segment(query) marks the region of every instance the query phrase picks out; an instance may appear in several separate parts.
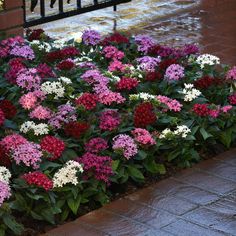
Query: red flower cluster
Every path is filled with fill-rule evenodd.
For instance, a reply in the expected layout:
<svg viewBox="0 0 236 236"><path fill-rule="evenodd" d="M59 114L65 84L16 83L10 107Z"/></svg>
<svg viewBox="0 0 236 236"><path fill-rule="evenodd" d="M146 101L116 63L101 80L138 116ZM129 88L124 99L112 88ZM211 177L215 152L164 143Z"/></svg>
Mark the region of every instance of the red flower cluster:
<svg viewBox="0 0 236 236"><path fill-rule="evenodd" d="M90 126L85 122L70 122L66 124L64 129L67 136L71 136L77 139L79 139L81 136L83 134L88 130Z"/></svg>
<svg viewBox="0 0 236 236"><path fill-rule="evenodd" d="M47 192L48 191L53 188L53 181L46 176L46 175L41 172L35 171L36 172L31 172L23 175L22 178L30 185L36 185L36 186L44 188Z"/></svg>
<svg viewBox="0 0 236 236"><path fill-rule="evenodd" d="M131 90L136 87L137 87L139 82L137 82L139 81L135 78L122 77L118 83L116 84L116 88L119 90Z"/></svg>
<svg viewBox="0 0 236 236"><path fill-rule="evenodd" d="M51 157L47 159L51 160L54 160L59 158L64 150L65 150L65 143L61 140L53 136L47 135L41 140L40 145L42 149L43 150L48 152L51 156Z"/></svg>
<svg viewBox="0 0 236 236"><path fill-rule="evenodd" d="M156 80L160 80L162 78L162 74L159 72L155 72L157 71L151 72L152 71L146 73L145 81L146 80L147 81L151 81L152 82Z"/></svg>
<svg viewBox="0 0 236 236"><path fill-rule="evenodd" d="M8 167L12 165L11 164L10 158L6 151L2 145L0 145L0 165Z"/></svg>
<svg viewBox="0 0 236 236"><path fill-rule="evenodd" d="M135 127L139 127L144 128L148 125L150 125L156 122L157 119L155 113L153 112L154 108L152 104L150 102L146 102L139 105L135 108L134 115L134 123Z"/></svg>
<svg viewBox="0 0 236 236"><path fill-rule="evenodd" d="M26 67L25 66L23 63L24 59L20 58L14 58L10 60L9 64L10 68L5 75L5 77L10 83L15 84L16 84L16 80L18 72Z"/></svg>
<svg viewBox="0 0 236 236"><path fill-rule="evenodd" d="M28 28L26 32L28 40L31 41L36 40L40 40L44 37L46 37L44 33L45 31L42 29L38 29L30 30Z"/></svg>
<svg viewBox="0 0 236 236"><path fill-rule="evenodd" d="M0 109L0 126L2 126L5 120L5 116L3 111Z"/></svg>
<svg viewBox="0 0 236 236"><path fill-rule="evenodd" d="M71 60L69 59L65 59L67 60L64 60L57 64L57 68L60 70L70 70L75 67L75 63Z"/></svg>
<svg viewBox="0 0 236 236"><path fill-rule="evenodd" d="M4 114L7 119L11 119L16 115L17 111L16 107L15 107L11 101L7 100L1 100L0 103L0 108L4 113Z"/></svg>
<svg viewBox="0 0 236 236"><path fill-rule="evenodd" d="M45 63L42 63L38 65L36 69L37 69L38 75L42 78L54 78L55 76L54 71L53 73L52 68Z"/></svg>
<svg viewBox="0 0 236 236"><path fill-rule="evenodd" d="M64 49L51 52L49 52L46 56L46 60L49 62L53 62L57 60L62 60L67 58L72 57L79 55L79 53L78 49L72 46L69 46L65 48Z"/></svg>
<svg viewBox="0 0 236 236"><path fill-rule="evenodd" d="M83 93L80 97L75 100L75 102L77 105L81 105L85 107L87 110L91 110L95 108L97 104L98 98L95 94L89 93L85 92L87 93Z"/></svg>
<svg viewBox="0 0 236 236"><path fill-rule="evenodd" d="M168 59L166 59L161 61L158 66L160 69L161 70L165 71L170 65L174 64L178 64L177 60L172 58Z"/></svg>
<svg viewBox="0 0 236 236"><path fill-rule="evenodd" d="M207 116L209 115L210 111L209 107L208 109L208 104L194 104L193 108L192 109L195 114L202 117Z"/></svg>
<svg viewBox="0 0 236 236"><path fill-rule="evenodd" d="M236 93L228 97L228 99L231 105L236 105Z"/></svg>
<svg viewBox="0 0 236 236"><path fill-rule="evenodd" d="M106 36L102 42L102 45L108 45L112 43L118 43L116 44L125 43L129 43L129 39L121 34L117 32L115 32L115 33L107 37Z"/></svg>
<svg viewBox="0 0 236 236"><path fill-rule="evenodd" d="M223 83L218 79L213 77L207 76L205 76L201 78L194 82L194 86L199 89L206 89L211 86L215 85L219 85Z"/></svg>

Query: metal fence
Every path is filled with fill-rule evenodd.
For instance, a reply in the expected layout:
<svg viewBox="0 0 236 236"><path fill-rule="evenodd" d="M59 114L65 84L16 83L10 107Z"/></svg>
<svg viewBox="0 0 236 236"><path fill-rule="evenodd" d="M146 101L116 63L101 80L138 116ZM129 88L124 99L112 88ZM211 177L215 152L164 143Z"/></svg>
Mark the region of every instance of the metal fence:
<svg viewBox="0 0 236 236"><path fill-rule="evenodd" d="M96 0L92 0L94 1L88 5L82 5L82 0L76 0L76 5L75 9L69 10L65 10L65 4L70 4L72 0L50 0L50 8L54 8L57 3L58 5L58 12L55 13L51 15L47 15L46 12L46 7L45 0L30 0L29 10L27 7L26 0L24 0L24 27L29 27L61 19L72 16L78 15L84 13L93 11L104 8L113 6L114 11L116 11L116 6L119 4L129 2L132 0L105 0L100 1ZM27 18L27 14L30 12L34 12L36 6L39 6L40 10L38 18L34 18L30 19Z"/></svg>

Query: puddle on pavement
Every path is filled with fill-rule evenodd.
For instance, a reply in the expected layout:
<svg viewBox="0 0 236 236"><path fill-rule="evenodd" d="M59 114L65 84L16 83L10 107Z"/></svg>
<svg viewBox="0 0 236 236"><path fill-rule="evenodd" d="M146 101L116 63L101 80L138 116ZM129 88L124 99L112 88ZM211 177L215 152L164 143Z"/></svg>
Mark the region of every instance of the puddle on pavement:
<svg viewBox="0 0 236 236"><path fill-rule="evenodd" d="M117 6L117 12L114 12L112 7L107 8L71 17L37 26L36 28L42 27L51 37L62 38L80 38L82 33L85 29L90 28L97 30L103 34L111 33L115 30L126 32L139 33L139 32L146 33L146 32L157 38L158 34L164 34L167 32L173 31L175 27L182 27L187 30L198 27L194 19L184 18L179 24L172 16L170 21L163 25L163 20L161 25L159 25L157 19L161 17L167 17L176 13L181 10L190 8L199 4L200 0L182 0L184 1L176 0L132 0L132 2L121 4ZM56 14L58 11L57 1L53 9L49 8L50 0L45 0L46 10L46 15ZM33 14L28 10L27 15L27 19L38 18L40 10L38 5ZM76 0L71 0L71 4L64 4L65 11L75 9L76 5ZM81 5L87 5L91 3L91 0L84 0ZM27 8L29 10L30 0L26 0Z"/></svg>

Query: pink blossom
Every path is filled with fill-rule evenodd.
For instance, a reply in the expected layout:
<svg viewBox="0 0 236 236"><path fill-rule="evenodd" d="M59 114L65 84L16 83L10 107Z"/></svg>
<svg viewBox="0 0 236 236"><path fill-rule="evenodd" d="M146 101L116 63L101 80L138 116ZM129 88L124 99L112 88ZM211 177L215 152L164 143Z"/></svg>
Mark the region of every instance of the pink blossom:
<svg viewBox="0 0 236 236"><path fill-rule="evenodd" d="M93 138L89 140L90 141L85 144L85 148L86 152L95 153L95 154L99 153L99 152L107 149L108 148L108 144L106 140L102 138L98 137L99 138Z"/></svg>
<svg viewBox="0 0 236 236"><path fill-rule="evenodd" d="M236 67L235 65L232 69L227 72L226 77L227 80L236 80Z"/></svg>
<svg viewBox="0 0 236 236"><path fill-rule="evenodd" d="M30 118L35 118L41 120L50 119L52 115L52 111L48 108L44 107L40 105L41 106L37 106L30 114Z"/></svg>
<svg viewBox="0 0 236 236"><path fill-rule="evenodd" d="M9 184L5 183L7 182L0 181L0 190L1 188L0 195L0 208L1 206L5 200L9 198L11 196L11 192Z"/></svg>
<svg viewBox="0 0 236 236"><path fill-rule="evenodd" d="M152 145L156 144L155 140L152 137L148 130L140 128L137 128L131 132L134 137L135 141L137 141L139 143L143 145Z"/></svg>
<svg viewBox="0 0 236 236"><path fill-rule="evenodd" d="M102 50L104 51L102 51L106 58L115 60L115 59L119 60L123 59L124 55L124 53L123 52L118 50L116 47L112 46L107 46Z"/></svg>
<svg viewBox="0 0 236 236"><path fill-rule="evenodd" d="M176 112L180 112L181 111L181 107L184 106L177 101L177 100L166 97L167 96L158 95L157 98L160 102L165 104L168 108L170 110L172 110Z"/></svg>
<svg viewBox="0 0 236 236"><path fill-rule="evenodd" d="M221 109L221 110L223 113L227 113L229 111L234 107L230 105L225 105L227 106L223 106Z"/></svg>
<svg viewBox="0 0 236 236"><path fill-rule="evenodd" d="M119 126L120 122L120 117L119 113L115 110L106 110L102 112L100 116L100 121L99 128L102 130L106 130L111 131L115 129Z"/></svg>

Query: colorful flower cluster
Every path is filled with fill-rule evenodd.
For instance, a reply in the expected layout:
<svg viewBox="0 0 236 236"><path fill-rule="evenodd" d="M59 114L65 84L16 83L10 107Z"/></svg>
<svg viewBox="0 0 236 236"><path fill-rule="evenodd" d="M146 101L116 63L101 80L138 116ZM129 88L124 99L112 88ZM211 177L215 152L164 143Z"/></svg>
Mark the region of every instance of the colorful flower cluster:
<svg viewBox="0 0 236 236"><path fill-rule="evenodd" d="M100 115L100 119L99 128L102 130L106 130L111 131L117 128L118 128L119 125L121 121L119 113L115 110L104 110Z"/></svg>
<svg viewBox="0 0 236 236"><path fill-rule="evenodd" d="M166 105L170 111L180 112L183 105L175 99L172 99L166 96L158 95L157 98L160 102Z"/></svg>
<svg viewBox="0 0 236 236"><path fill-rule="evenodd" d="M100 34L97 31L93 30L86 30L83 32L82 39L84 43L84 44L89 45L95 46L96 45L100 42L101 38Z"/></svg>
<svg viewBox="0 0 236 236"><path fill-rule="evenodd" d="M166 69L165 76L166 80L170 82L171 81L177 81L183 78L184 76L184 67L180 66L182 65L177 64L173 64L171 65Z"/></svg>
<svg viewBox="0 0 236 236"><path fill-rule="evenodd" d="M136 128L136 129L132 131L132 135L134 136L135 141L136 141L141 144L144 145L155 145L156 143L156 142L151 135L148 130L140 128Z"/></svg>
<svg viewBox="0 0 236 236"><path fill-rule="evenodd" d="M98 154L98 153L107 149L108 149L108 145L107 141L102 138L98 137L99 138L93 138L88 141L85 145L85 148L86 152Z"/></svg>

